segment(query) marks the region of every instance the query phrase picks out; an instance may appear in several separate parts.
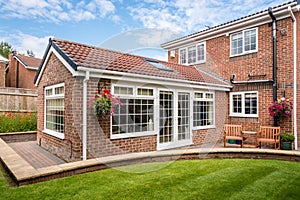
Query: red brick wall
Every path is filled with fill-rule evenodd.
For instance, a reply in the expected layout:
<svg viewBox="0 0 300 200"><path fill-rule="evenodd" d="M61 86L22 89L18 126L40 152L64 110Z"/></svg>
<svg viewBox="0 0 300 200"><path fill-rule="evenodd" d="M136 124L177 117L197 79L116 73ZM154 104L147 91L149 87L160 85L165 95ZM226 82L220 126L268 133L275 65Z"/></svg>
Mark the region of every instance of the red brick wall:
<svg viewBox="0 0 300 200"><path fill-rule="evenodd" d="M215 114L216 112L215 120L215 124L216 128L211 129L195 130L193 132L193 145L197 146L200 145L206 145L208 144L213 145L217 143L222 142L221 141L223 137L223 125L228 122L228 95L224 92L215 92Z"/></svg>
<svg viewBox="0 0 300 200"><path fill-rule="evenodd" d="M297 105L297 110L293 110L297 112L297 116L299 116L300 116L300 29L299 31L300 23L300 13L298 12L294 14L297 20L297 38L296 36L297 44L297 78L296 77L297 83L297 95L296 93L297 98L297 102L295 102ZM300 147L300 121L299 117L297 119L297 129L298 137L297 143L298 141L298 147Z"/></svg>
<svg viewBox="0 0 300 200"><path fill-rule="evenodd" d="M38 70L31 70L27 69L22 65L20 63L19 69L18 84L18 88L25 88L32 89L36 89L36 85L35 87L34 82L35 75L37 71Z"/></svg>
<svg viewBox="0 0 300 200"><path fill-rule="evenodd" d="M38 70L33 70L27 69L18 61L14 58L12 53L10 54L9 55L9 69L7 74L6 75L6 87L15 87L19 88L36 89L34 82L35 75L37 71ZM18 79L17 76L17 68L18 70Z"/></svg>
<svg viewBox="0 0 300 200"><path fill-rule="evenodd" d="M89 106L88 113L88 123L87 132L88 142L87 146L88 150L88 158L98 157L128 153L129 152L140 152L155 151L157 142L156 136L149 136L132 138L116 139L110 139L110 120L108 116L106 120L100 120L98 121L96 116L94 113L92 106ZM97 92L97 87L99 79L92 79L88 81L88 99L91 99ZM110 80L101 80L101 86L103 86L103 82L106 82L106 89L111 90L110 84Z"/></svg>
<svg viewBox="0 0 300 200"><path fill-rule="evenodd" d="M75 79L72 75L62 63L58 59L54 54L52 54L45 68L42 76L38 86L38 127L37 140L40 145L52 153L58 156L67 161L76 160L80 160L82 155L81 148L81 140L79 136L81 133L82 116L81 112L82 112L81 106L82 102L81 90L82 86L82 79ZM51 85L57 84L59 83L65 83L65 139L63 140L49 135L43 132L44 128L44 87ZM74 114L72 110L77 111Z"/></svg>
<svg viewBox="0 0 300 200"><path fill-rule="evenodd" d="M6 87L16 87L16 63L17 63L16 59L13 58L13 54L11 54L13 53L9 54L9 66L8 73L6 75Z"/></svg>
<svg viewBox="0 0 300 200"><path fill-rule="evenodd" d="M53 153L67 161L81 160L82 152L82 100L83 78L74 78L70 73L57 58L54 54L52 54L46 66L39 84L38 89L38 126L37 141L42 147ZM91 105L91 100L87 103L89 104L87 112L87 152L88 158L92 158L113 155L122 154L128 152L139 152L156 150L156 136L151 136L135 138L119 139L110 140L110 124L109 117L105 120L99 122L95 114ZM44 87L56 84L65 82L65 139L59 139L43 132L44 126ZM98 79L92 79L88 81L88 99L91 99L97 92ZM110 80L106 80L106 89L110 89Z"/></svg>
<svg viewBox="0 0 300 200"><path fill-rule="evenodd" d="M266 74L266 77L251 78L251 80L266 79L272 80L273 60L272 39L272 26L265 24L258 27L258 52L234 57L230 57L230 36L222 36L212 39L206 41L206 63L197 66L201 68L214 73L229 81L230 79L230 75L235 74L235 81L244 81L248 80L248 74L253 75ZM277 98L285 97L288 98L293 98L293 24L291 18L281 20L277 21L277 73L278 87ZM232 91L258 91L259 105L259 118L252 118L230 117L228 123L243 124L243 129L252 130L258 130L260 125L273 125L273 118L269 115L268 110L269 105L273 102L273 92L272 83L257 84L233 85ZM282 130L281 132L293 132L293 119L291 115L290 117L279 120L279 124ZM300 49L300 34L299 30L300 24L300 18L299 13L296 13L298 24L298 49ZM281 35L279 31L283 29L287 30L285 34ZM179 58L171 58L169 55L169 61L175 61ZM298 80L298 89L300 84L300 80ZM298 58L298 66L300 66L300 62ZM296 112L300 114L300 108ZM216 113L218 119L218 109ZM300 79L298 72L298 79ZM298 121L298 128L300 125Z"/></svg>
<svg viewBox="0 0 300 200"><path fill-rule="evenodd" d="M6 63L5 62L1 62L0 60L0 87L5 87L5 76L6 72L5 74Z"/></svg>

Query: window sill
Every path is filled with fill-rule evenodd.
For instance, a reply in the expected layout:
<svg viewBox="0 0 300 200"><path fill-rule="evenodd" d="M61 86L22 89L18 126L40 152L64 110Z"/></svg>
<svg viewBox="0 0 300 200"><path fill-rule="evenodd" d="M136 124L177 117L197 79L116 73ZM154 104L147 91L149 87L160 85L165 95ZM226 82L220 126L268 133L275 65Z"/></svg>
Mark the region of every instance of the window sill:
<svg viewBox="0 0 300 200"><path fill-rule="evenodd" d="M258 50L254 50L254 51L245 52L240 54L232 55L230 55L230 58L233 58L241 56L249 55L250 54L254 54L258 52Z"/></svg>
<svg viewBox="0 0 300 200"><path fill-rule="evenodd" d="M214 125L210 125L212 126L201 126L193 127L192 130L194 131L195 130L199 130L212 129L216 128L216 126Z"/></svg>
<svg viewBox="0 0 300 200"><path fill-rule="evenodd" d="M238 115L230 114L229 117L234 117L247 118L258 118L258 115Z"/></svg>
<svg viewBox="0 0 300 200"><path fill-rule="evenodd" d="M60 139L64 139L64 134L63 133L59 133L48 129L44 129L42 132L49 135L56 137Z"/></svg>
<svg viewBox="0 0 300 200"><path fill-rule="evenodd" d="M130 138L137 137L152 136L156 135L156 132L154 131L149 132L151 131L147 132L146 132L130 133L114 134L111 134L111 139L121 139Z"/></svg>

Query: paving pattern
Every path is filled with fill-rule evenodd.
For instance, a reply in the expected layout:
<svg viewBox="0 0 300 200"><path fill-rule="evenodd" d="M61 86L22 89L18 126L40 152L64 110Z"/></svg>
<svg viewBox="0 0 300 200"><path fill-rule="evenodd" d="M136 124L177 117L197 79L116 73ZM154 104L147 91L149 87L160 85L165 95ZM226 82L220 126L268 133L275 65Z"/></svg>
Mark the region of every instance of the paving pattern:
<svg viewBox="0 0 300 200"><path fill-rule="evenodd" d="M31 165L35 168L41 168L60 164L67 163L54 155L43 149L39 146L37 145L36 141L31 141L29 142L25 142L9 143L9 146L18 154Z"/></svg>

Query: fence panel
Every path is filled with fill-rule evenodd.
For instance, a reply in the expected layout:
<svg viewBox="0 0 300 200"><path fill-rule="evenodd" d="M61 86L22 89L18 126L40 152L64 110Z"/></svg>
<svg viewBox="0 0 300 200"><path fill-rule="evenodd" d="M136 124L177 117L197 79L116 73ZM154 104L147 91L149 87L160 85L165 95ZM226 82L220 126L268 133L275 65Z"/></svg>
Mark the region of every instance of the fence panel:
<svg viewBox="0 0 300 200"><path fill-rule="evenodd" d="M0 88L0 112L36 112L37 108L37 91L32 89L17 88L1 87Z"/></svg>

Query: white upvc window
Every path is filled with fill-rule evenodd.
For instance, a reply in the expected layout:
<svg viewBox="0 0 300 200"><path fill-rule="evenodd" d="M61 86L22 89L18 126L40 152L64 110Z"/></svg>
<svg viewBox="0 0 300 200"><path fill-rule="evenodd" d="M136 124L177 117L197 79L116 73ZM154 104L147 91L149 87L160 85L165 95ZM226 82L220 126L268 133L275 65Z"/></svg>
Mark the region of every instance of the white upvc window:
<svg viewBox="0 0 300 200"><path fill-rule="evenodd" d="M65 119L64 94L64 83L60 83L60 84L53 85L45 87L44 92L45 96L44 127L44 132L53 136L57 137L61 139L64 139L64 132L65 122L64 124Z"/></svg>
<svg viewBox="0 0 300 200"><path fill-rule="evenodd" d="M213 92L196 92L194 93L193 104L193 125L194 129L196 129L213 128L215 125L215 121L214 94Z"/></svg>
<svg viewBox="0 0 300 200"><path fill-rule="evenodd" d="M111 138L113 139L135 137L151 135L155 135L154 128L154 114L154 110L155 92L153 88L144 87L128 86L124 86L114 85L113 88L113 92L115 96L120 98L122 105L115 105L114 114L112 115L111 126Z"/></svg>
<svg viewBox="0 0 300 200"><path fill-rule="evenodd" d="M234 56L241 55L249 53L257 52L258 50L258 30L257 28L253 28L253 29L244 30L230 35L230 56Z"/></svg>
<svg viewBox="0 0 300 200"><path fill-rule="evenodd" d="M245 92L231 92L230 95L230 116L241 117L258 117L258 92L256 91L249 91Z"/></svg>
<svg viewBox="0 0 300 200"><path fill-rule="evenodd" d="M206 43L204 42L201 43L192 45L179 49L179 63L181 64L190 65L194 64L203 63L206 61Z"/></svg>

